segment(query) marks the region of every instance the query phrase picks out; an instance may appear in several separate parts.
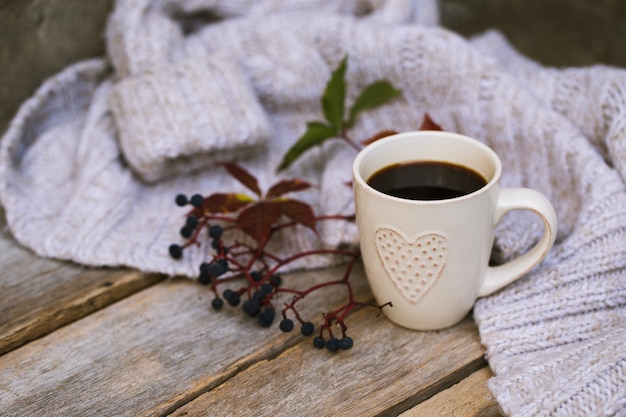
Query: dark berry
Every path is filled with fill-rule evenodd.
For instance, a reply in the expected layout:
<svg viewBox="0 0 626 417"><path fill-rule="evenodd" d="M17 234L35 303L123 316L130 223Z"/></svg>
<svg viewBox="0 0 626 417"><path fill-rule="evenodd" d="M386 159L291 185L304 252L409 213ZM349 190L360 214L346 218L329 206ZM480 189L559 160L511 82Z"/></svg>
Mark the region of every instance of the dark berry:
<svg viewBox="0 0 626 417"><path fill-rule="evenodd" d="M258 320L259 324L263 327L270 327L273 322L275 315L275 311L272 307L268 307L258 316Z"/></svg>
<svg viewBox="0 0 626 417"><path fill-rule="evenodd" d="M271 283L274 287L278 287L282 284L282 280L281 276L277 274L273 274L269 279Z"/></svg>
<svg viewBox="0 0 626 417"><path fill-rule="evenodd" d="M203 285L208 285L212 283L211 277L207 272L203 271L204 272L200 272L198 279L199 283Z"/></svg>
<svg viewBox="0 0 626 417"><path fill-rule="evenodd" d="M223 306L223 300L220 298L214 298L211 303L213 308L217 310L221 309Z"/></svg>
<svg viewBox="0 0 626 417"><path fill-rule="evenodd" d="M225 255L228 253L228 249L227 247L222 245L220 240L212 240L211 245L218 253L218 254Z"/></svg>
<svg viewBox="0 0 626 417"><path fill-rule="evenodd" d="M353 340L352 338L348 336L341 337L343 338L339 340L339 347L343 350L348 350L352 348L353 346Z"/></svg>
<svg viewBox="0 0 626 417"><path fill-rule="evenodd" d="M301 334L305 336L310 336L313 334L315 327L314 329L314 324L311 322L306 322L302 324L301 329Z"/></svg>
<svg viewBox="0 0 626 417"><path fill-rule="evenodd" d="M187 205L189 201L188 200L187 196L184 194L178 194L175 199L176 204L181 207Z"/></svg>
<svg viewBox="0 0 626 417"><path fill-rule="evenodd" d="M265 327L269 327L272 325L272 321L271 320L267 320L262 314L257 316L257 320L260 326Z"/></svg>
<svg viewBox="0 0 626 417"><path fill-rule="evenodd" d="M223 232L223 228L221 226L217 225L214 225L209 228L209 237L213 239L218 239L222 236Z"/></svg>
<svg viewBox="0 0 626 417"><path fill-rule="evenodd" d="M189 238L191 237L193 233L193 229L185 225L180 230L180 235L185 238Z"/></svg>
<svg viewBox="0 0 626 417"><path fill-rule="evenodd" d="M215 260L215 264L220 268L222 272L220 275L222 275L229 271L228 270L228 269L230 266L228 263L228 259L222 258L220 258Z"/></svg>
<svg viewBox="0 0 626 417"><path fill-rule="evenodd" d="M260 272L254 271L250 273L250 277L251 277L253 281L258 282L263 278L263 276Z"/></svg>
<svg viewBox="0 0 626 417"><path fill-rule="evenodd" d="M225 293L224 296L224 297L227 301L229 305L234 307L239 305L240 303L240 295L235 292L231 290L230 290L232 294L227 297Z"/></svg>
<svg viewBox="0 0 626 417"><path fill-rule="evenodd" d="M323 337L319 336L317 337L315 337L313 341L314 347L321 349L325 347L326 343Z"/></svg>
<svg viewBox="0 0 626 417"><path fill-rule="evenodd" d="M328 351L335 352L339 349L339 339L338 339L335 337L330 337L326 342L326 348Z"/></svg>
<svg viewBox="0 0 626 417"><path fill-rule="evenodd" d="M242 310L247 314L251 316L255 316L259 313L261 306L261 304L259 300L253 298L245 301L242 306Z"/></svg>
<svg viewBox="0 0 626 417"><path fill-rule="evenodd" d="M227 290L224 290L222 295L224 299L229 300L236 294L233 290L229 289L225 289Z"/></svg>
<svg viewBox="0 0 626 417"><path fill-rule="evenodd" d="M270 307L267 307L263 313L266 318L273 320L275 316L275 309Z"/></svg>
<svg viewBox="0 0 626 417"><path fill-rule="evenodd" d="M171 257L175 259L179 259L182 257L183 251L182 247L177 244L173 244L169 246L169 253Z"/></svg>
<svg viewBox="0 0 626 417"><path fill-rule="evenodd" d="M190 201L193 206L199 208L201 208L203 204L204 199L202 195L198 194L194 194L191 198Z"/></svg>
<svg viewBox="0 0 626 417"><path fill-rule="evenodd" d="M191 215L187 217L186 222L186 226L192 229L195 229L198 225L198 219L196 216L192 215Z"/></svg>
<svg viewBox="0 0 626 417"><path fill-rule="evenodd" d="M222 275L227 272L227 268L221 263L217 262L211 262L207 268L208 273L213 276L217 277Z"/></svg>
<svg viewBox="0 0 626 417"><path fill-rule="evenodd" d="M284 332L290 332L292 331L294 327L294 322L290 319L286 318L282 320L281 321L279 325L280 330Z"/></svg>
<svg viewBox="0 0 626 417"><path fill-rule="evenodd" d="M266 282L267 283L262 284L260 290L266 295L268 295L273 292L274 288L271 284Z"/></svg>
<svg viewBox="0 0 626 417"><path fill-rule="evenodd" d="M259 301L260 302L265 298L267 294L260 290L258 290L253 293L253 297L252 298Z"/></svg>

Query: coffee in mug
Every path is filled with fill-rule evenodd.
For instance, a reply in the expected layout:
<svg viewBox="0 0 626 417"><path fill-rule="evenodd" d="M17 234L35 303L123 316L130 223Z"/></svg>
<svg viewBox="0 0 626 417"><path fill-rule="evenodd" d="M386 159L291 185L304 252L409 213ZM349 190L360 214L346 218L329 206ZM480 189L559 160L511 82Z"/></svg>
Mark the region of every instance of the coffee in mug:
<svg viewBox="0 0 626 417"><path fill-rule="evenodd" d="M414 200L439 200L458 197L474 192L486 185L487 181L479 174L469 168L444 162L424 161L412 161L414 162L400 163L385 167L373 174L367 181L368 185L379 191L392 196Z"/></svg>
<svg viewBox="0 0 626 417"><path fill-rule="evenodd" d="M392 303L392 307L383 309L386 316L393 322L408 328L422 330L441 329L455 324L467 315L477 298L491 294L524 275L544 258L554 243L557 227L556 215L550 202L539 192L526 188L500 188L502 166L500 160L493 150L476 140L460 134L437 131L405 132L384 138L367 146L354 158L353 179L356 217L365 272L372 291L379 304ZM495 227L503 216L511 210L530 210L543 221L544 235L529 251L502 265L490 266L489 261L493 244Z"/></svg>

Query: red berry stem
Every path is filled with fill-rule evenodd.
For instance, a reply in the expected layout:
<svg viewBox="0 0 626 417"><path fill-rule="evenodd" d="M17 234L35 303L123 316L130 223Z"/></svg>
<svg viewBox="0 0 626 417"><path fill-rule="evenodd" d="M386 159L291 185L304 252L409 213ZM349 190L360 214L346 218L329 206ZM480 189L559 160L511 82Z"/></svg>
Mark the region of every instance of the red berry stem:
<svg viewBox="0 0 626 417"><path fill-rule="evenodd" d="M180 235L188 240L182 245L172 244L169 248L170 255L175 259L181 259L184 249L192 245L201 245L208 237L215 252L211 259L201 264L198 280L201 284L209 286L214 298L211 303L214 309L221 309L225 301L233 307L241 305L243 312L255 318L262 327L270 327L275 317L274 303L279 294L289 294L293 297L281 308L282 320L279 326L282 331L289 332L295 327L291 315L300 323L302 336L310 336L315 332L315 324L304 320L299 310L300 303L313 292L335 286L344 286L346 290L346 300L341 306L326 314L320 328L319 336L314 338L314 346L319 348L326 347L329 351L346 350L352 347L353 341L347 334L346 318L358 307L374 304L357 301L350 278L354 266L361 256L359 250L335 249L315 249L282 255L273 252L267 247L278 231L303 225L317 234L315 224L322 221L354 221L354 215L334 215L316 216L300 202L281 197L282 193L308 188L309 184L297 180L278 182L272 192L274 200L263 200L260 193L258 202L238 198L239 194L215 194L206 198L196 194L189 199L183 195L177 196L176 203L180 206L190 204L195 207L188 212ZM304 289L297 289L283 284L279 272L299 261L312 256L331 256L348 259L342 277L312 285ZM252 239L226 241L228 237L223 235L225 231L241 231ZM256 189L255 181L245 174L230 166L250 189ZM244 281L239 288L226 288L221 295L218 286L236 281ZM333 336L333 326L339 326L341 330L341 340ZM256 215L261 223L268 218L275 224L253 224ZM211 206L217 213L205 212ZM215 205L217 201L224 201L224 206ZM275 214L284 207L286 211ZM290 220L280 222L287 216ZM385 305L376 307L382 310Z"/></svg>
<svg viewBox="0 0 626 417"><path fill-rule="evenodd" d="M343 128L339 137L350 146L358 152L362 149L362 146L361 146L350 138L345 128Z"/></svg>

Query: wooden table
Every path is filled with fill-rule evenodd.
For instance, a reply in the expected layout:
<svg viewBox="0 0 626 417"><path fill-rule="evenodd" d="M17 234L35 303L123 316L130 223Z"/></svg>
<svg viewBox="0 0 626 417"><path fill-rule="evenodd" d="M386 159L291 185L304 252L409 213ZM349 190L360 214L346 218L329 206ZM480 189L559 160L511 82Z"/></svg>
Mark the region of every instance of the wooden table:
<svg viewBox="0 0 626 417"><path fill-rule="evenodd" d="M490 374L475 324L470 316L454 328L436 332L412 332L395 326L372 309L362 308L346 320L356 345L350 350L333 353L312 347L312 338L300 336L299 332L283 333L276 326L265 330L238 309L226 308L218 313L210 308L212 293L192 280L143 274L134 270L94 268L40 258L21 248L5 229L0 236L0 415L5 416L197 416L500 416L499 408L485 386ZM313 318L340 302L336 290L308 301L305 313ZM284 280L321 280L328 274L339 274L337 267L287 275ZM371 297L360 266L352 279L360 299Z"/></svg>

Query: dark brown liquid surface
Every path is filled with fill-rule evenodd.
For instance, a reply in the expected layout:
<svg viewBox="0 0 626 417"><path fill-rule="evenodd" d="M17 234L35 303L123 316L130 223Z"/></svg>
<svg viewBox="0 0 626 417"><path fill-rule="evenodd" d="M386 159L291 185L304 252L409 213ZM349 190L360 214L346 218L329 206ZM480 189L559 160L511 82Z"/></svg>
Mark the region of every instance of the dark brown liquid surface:
<svg viewBox="0 0 626 417"><path fill-rule="evenodd" d="M370 186L379 191L392 196L413 200L439 200L459 197L474 192L486 185L487 181L479 174L468 168L457 165L441 162L423 161L391 165L376 172L366 181Z"/></svg>

